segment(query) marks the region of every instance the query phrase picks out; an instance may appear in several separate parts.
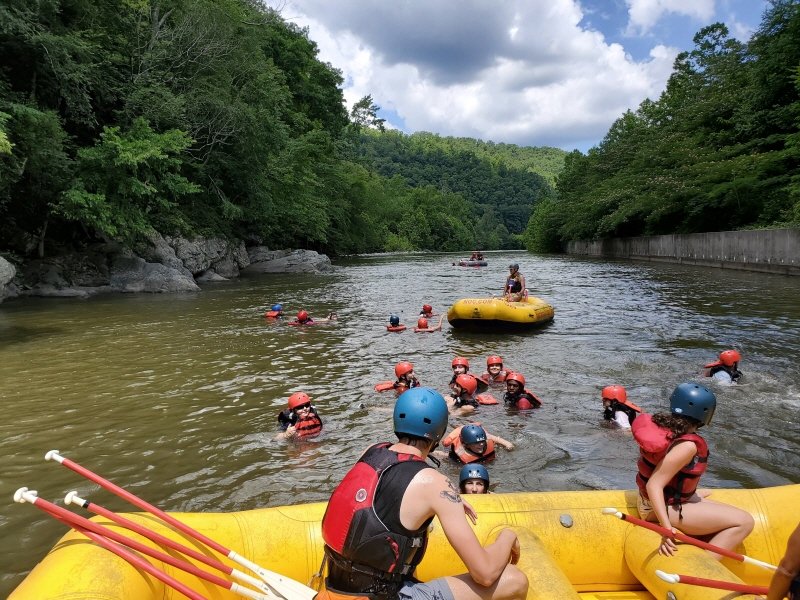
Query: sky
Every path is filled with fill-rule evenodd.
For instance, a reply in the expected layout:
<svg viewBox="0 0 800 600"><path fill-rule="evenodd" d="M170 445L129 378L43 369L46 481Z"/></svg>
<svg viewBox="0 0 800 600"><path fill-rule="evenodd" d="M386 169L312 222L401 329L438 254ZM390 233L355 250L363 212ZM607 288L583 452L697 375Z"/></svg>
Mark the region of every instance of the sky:
<svg viewBox="0 0 800 600"><path fill-rule="evenodd" d="M759 25L768 0L337 0L284 0L278 7L285 18L309 30L309 37L319 45L319 58L340 70L344 78L344 95L349 106L369 93L389 126L408 133L427 131L446 136L469 137L528 146L548 146L585 151L600 142L612 123L628 109L635 110L645 98L657 99L665 87L677 53L694 48L692 38L702 27L719 21L727 24L731 35L745 42Z"/></svg>

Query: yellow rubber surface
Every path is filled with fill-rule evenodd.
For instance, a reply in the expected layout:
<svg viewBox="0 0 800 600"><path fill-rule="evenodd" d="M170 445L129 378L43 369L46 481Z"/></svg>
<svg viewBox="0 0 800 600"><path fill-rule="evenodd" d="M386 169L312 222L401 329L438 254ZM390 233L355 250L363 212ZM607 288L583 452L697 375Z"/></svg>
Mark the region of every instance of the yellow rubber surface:
<svg viewBox="0 0 800 600"><path fill-rule="evenodd" d="M671 586L654 577L653 569L767 586L772 572L726 559L719 564L702 551L682 545L674 558L657 556L658 535L601 513L606 506L636 515L636 491L567 492L496 494L468 498L479 514L476 536L485 543L505 525L517 529L523 554L520 565L532 581L530 598L575 598L602 600L651 599L645 588L660 600L671 589L680 600L730 598L730 593L678 584ZM320 503L231 513L176 513L175 517L264 567L304 583L319 569L323 545L319 525L326 505ZM11 600L146 600L184 598L73 531L64 536L12 594ZM754 531L736 551L776 565L784 553L789 535L798 524L799 485L751 490L714 490L712 498L750 511L756 522ZM427 553L417 572L422 581L466 571L464 566L445 538L436 520ZM154 564L210 599L229 599L237 596L151 559ZM136 513L129 518L213 556L210 550L160 524L155 518ZM152 546L148 541L97 517L98 521Z"/></svg>
<svg viewBox="0 0 800 600"><path fill-rule="evenodd" d="M518 302L507 302L501 298L474 298L462 299L455 303L448 311L447 316L448 322L456 326L460 324L470 324L477 325L476 321L491 322L500 322L505 324L532 325L548 322L554 318L554 308L537 297L529 297L526 301Z"/></svg>

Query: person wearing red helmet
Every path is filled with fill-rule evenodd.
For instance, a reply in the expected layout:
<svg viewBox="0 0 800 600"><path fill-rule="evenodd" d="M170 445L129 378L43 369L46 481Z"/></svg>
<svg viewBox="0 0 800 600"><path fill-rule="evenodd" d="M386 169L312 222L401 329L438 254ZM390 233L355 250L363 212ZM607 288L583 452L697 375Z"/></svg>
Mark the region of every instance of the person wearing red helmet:
<svg viewBox="0 0 800 600"><path fill-rule="evenodd" d="M511 371L503 368L503 361L501 357L497 355L492 355L487 360L487 370L482 374L481 379L489 385L501 385L505 382L508 375Z"/></svg>
<svg viewBox="0 0 800 600"><path fill-rule="evenodd" d="M428 304L424 304L418 316L424 317L428 319L435 316L439 316L438 314L434 313L432 305Z"/></svg>
<svg viewBox="0 0 800 600"><path fill-rule="evenodd" d="M642 413L642 409L628 400L625 388L621 386L607 386L602 391L602 397L604 412L604 419L608 421L612 421L621 428L626 429L630 429L631 425L638 413Z"/></svg>
<svg viewBox="0 0 800 600"><path fill-rule="evenodd" d="M396 365L395 372L397 380L394 384L394 389L400 391L404 391L408 389L419 387L420 383L414 374L414 367L410 362L402 361Z"/></svg>
<svg viewBox="0 0 800 600"><path fill-rule="evenodd" d="M323 424L316 410L311 404L310 396L302 392L291 394L288 400L288 407L279 413L278 421L283 431L277 438L304 440L316 437L321 433Z"/></svg>
<svg viewBox="0 0 800 600"><path fill-rule="evenodd" d="M478 385L477 381L473 376L466 374L462 374L457 376L452 388L451 394L445 397L450 412L461 415L465 415L474 412L475 408L479 406L479 402L475 399L475 395Z"/></svg>
<svg viewBox="0 0 800 600"><path fill-rule="evenodd" d="M298 326L320 324L333 322L338 320L338 315L332 311L325 319L314 321L306 310L302 310L297 313L297 320L290 321L288 325Z"/></svg>
<svg viewBox="0 0 800 600"><path fill-rule="evenodd" d="M468 359L461 357L457 357L451 362L451 367L453 371L453 375L448 385L453 392L454 390L454 386L456 382L456 378L460 375L468 373L469 369L469 363Z"/></svg>
<svg viewBox="0 0 800 600"><path fill-rule="evenodd" d="M534 394L525 388L525 378L519 373L514 372L509 375L506 380L506 392L503 397L504 403L512 407L525 410L528 409L538 408L543 404Z"/></svg>
<svg viewBox="0 0 800 600"><path fill-rule="evenodd" d="M704 375L712 378L717 382L730 385L737 383L742 374L738 369L738 364L741 358L740 353L732 349L721 352L719 356L719 360L704 366L705 369L709 369Z"/></svg>
<svg viewBox="0 0 800 600"><path fill-rule="evenodd" d="M414 329L415 332L433 332L437 331L441 329L444 316L445 315L441 315L438 324L434 327L430 327L428 320L424 317L420 317L417 324Z"/></svg>

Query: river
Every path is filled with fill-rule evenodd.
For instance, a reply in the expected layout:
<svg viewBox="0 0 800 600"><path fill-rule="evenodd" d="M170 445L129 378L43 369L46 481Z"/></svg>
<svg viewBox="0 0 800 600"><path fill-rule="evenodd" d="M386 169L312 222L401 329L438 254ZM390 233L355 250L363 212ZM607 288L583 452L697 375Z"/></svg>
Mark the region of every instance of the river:
<svg viewBox="0 0 800 600"><path fill-rule="evenodd" d="M469 357L473 371L483 372L487 355L500 354L508 366L523 373L545 406L521 415L501 407L482 407L477 418L492 432L516 444L512 452L503 451L489 468L495 492L633 488L637 449L629 434L603 424L599 390L610 383L626 386L629 398L650 413L665 408L670 391L682 381L703 381L700 368L730 346L742 352L743 384L737 387L713 387L719 402L712 424L704 432L712 454L704 487L761 487L800 482L800 368L800 278L643 262L613 261L508 253L487 253L489 268L453 268L454 255L435 254L365 257L339 261L334 276L266 275L203 286L202 292L170 295L108 295L87 299L28 299L0 304L0 457L0 540L0 597L5 597L66 530L31 506L14 504L11 495L25 485L51 501L76 488L82 496L118 511L132 510L122 501L43 456L52 448L168 511L232 511L324 500L368 442L390 439L393 395L373 392L374 383L393 378L393 365L400 360L411 360L422 383L446 392L452 357ZM461 297L484 297L499 292L510 262L519 262L531 292L555 306L555 322L539 330L519 335L467 334L447 326L433 334L389 333L384 330L391 312L411 326L425 301L441 313ZM298 445L276 440L276 417L292 391L308 392L326 423L319 440ZM303 307L318 318L336 310L341 322L299 329L265 321L264 312L276 301L293 313ZM460 466L444 460L442 469L456 479Z"/></svg>

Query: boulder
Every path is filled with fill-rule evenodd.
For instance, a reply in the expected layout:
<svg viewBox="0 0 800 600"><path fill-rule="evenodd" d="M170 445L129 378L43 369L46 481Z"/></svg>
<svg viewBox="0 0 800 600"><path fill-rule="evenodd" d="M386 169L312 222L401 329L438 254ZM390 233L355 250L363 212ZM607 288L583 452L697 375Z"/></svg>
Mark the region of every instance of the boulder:
<svg viewBox="0 0 800 600"><path fill-rule="evenodd" d="M210 268L199 275L194 279L198 282L211 282L228 281L228 278L222 276L215 272L214 268ZM238 269L237 274L238 276Z"/></svg>
<svg viewBox="0 0 800 600"><path fill-rule="evenodd" d="M205 238L201 236L191 240L180 237L164 237L164 241L172 248L177 259L194 275L199 275L212 267L216 273L227 278L239 276L239 269L248 266L250 261L243 242L233 242L219 238ZM165 264L163 260L157 260Z"/></svg>
<svg viewBox="0 0 800 600"><path fill-rule="evenodd" d="M278 258L254 261L254 257L265 257L269 256L266 252L259 254L254 252L250 253L251 264L242 271L248 273L310 273L314 274L325 273L333 273L333 268L329 258L323 254L308 250L297 250Z"/></svg>
<svg viewBox="0 0 800 600"><path fill-rule="evenodd" d="M16 269L12 264L2 257L0 257L0 303L4 298L16 296L15 290L16 289L9 285L16 274Z"/></svg>
<svg viewBox="0 0 800 600"><path fill-rule="evenodd" d="M247 253L249 258L249 263L253 263L270 261L288 256L291 252L287 250L270 250L265 246L256 246L247 249Z"/></svg>
<svg viewBox="0 0 800 600"><path fill-rule="evenodd" d="M178 270L159 263L150 263L141 258L135 257L130 258L122 257L116 257L112 263L110 281L112 287L119 291L126 292L171 292L200 291L193 278Z"/></svg>
<svg viewBox="0 0 800 600"><path fill-rule="evenodd" d="M159 263L182 272L188 276L192 276L192 272L185 266L182 260L177 257L175 250L156 230L146 236L146 242L141 243L136 246L135 250L137 254L148 262L155 263Z"/></svg>

